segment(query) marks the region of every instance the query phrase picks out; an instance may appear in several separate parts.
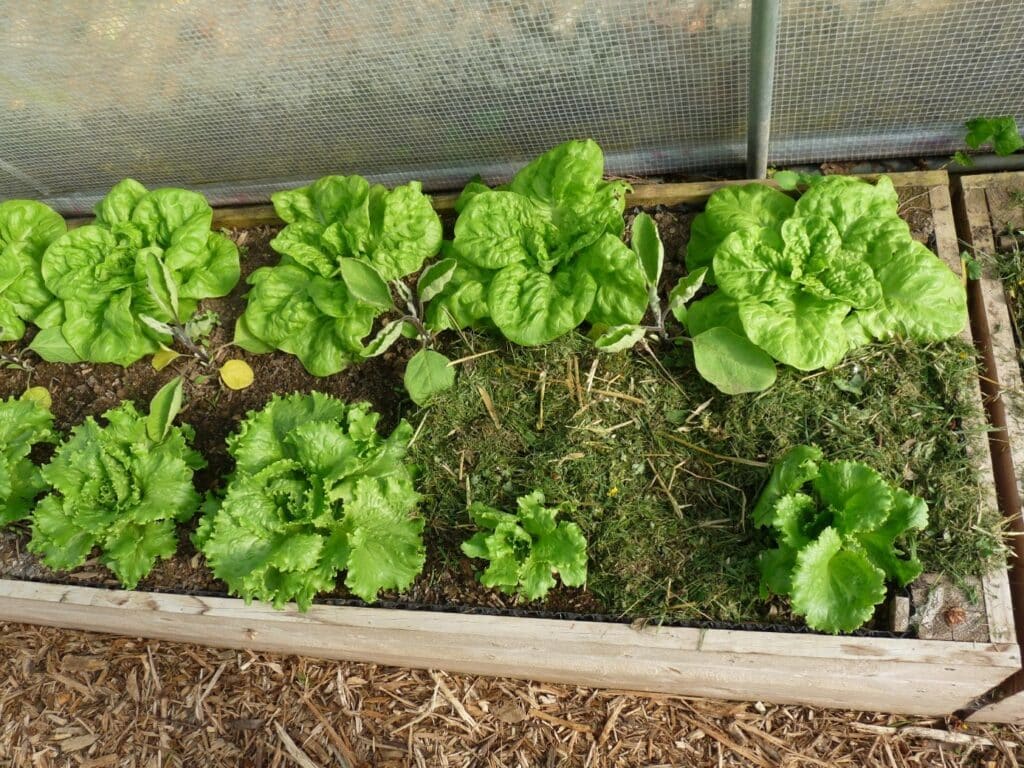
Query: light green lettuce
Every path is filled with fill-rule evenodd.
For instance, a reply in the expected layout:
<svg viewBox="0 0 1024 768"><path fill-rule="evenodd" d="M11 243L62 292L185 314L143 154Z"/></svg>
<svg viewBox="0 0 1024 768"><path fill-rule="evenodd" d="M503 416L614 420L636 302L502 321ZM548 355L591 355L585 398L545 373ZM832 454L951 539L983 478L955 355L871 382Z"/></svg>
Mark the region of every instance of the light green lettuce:
<svg viewBox="0 0 1024 768"><path fill-rule="evenodd" d="M966 293L960 279L925 246L913 239L906 223L898 216L898 197L889 178L881 177L875 185L850 177L832 176L812 178L809 189L795 202L785 194L760 184L724 188L712 195L705 211L695 219L686 259L689 269L710 268L705 282L717 282L718 290L687 308L684 321L695 340L716 327L728 328L747 348L742 358L736 355L736 340L730 335L728 349L711 337L700 342L705 361L720 353L733 369L736 359L754 359L752 349L760 349L777 361L803 371L834 367L851 350L872 340L902 338L928 342L952 338L966 326Z"/></svg>
<svg viewBox="0 0 1024 768"><path fill-rule="evenodd" d="M276 212L288 225L269 243L282 257L278 266L260 268L247 279L252 286L246 310L236 325L235 343L256 354L277 349L296 355L310 373L319 377L334 374L365 356L364 338L371 332L375 318L393 306L387 281L396 281L420 270L426 260L436 255L442 245L441 221L417 181L389 190L380 185L371 185L361 176L326 176L309 186L275 193L272 197Z"/></svg>
<svg viewBox="0 0 1024 768"><path fill-rule="evenodd" d="M247 601L256 598L281 607L293 600L305 611L317 593L334 589L339 571L347 571L345 586L368 603L375 600L380 589L406 589L424 566L423 520L414 513L419 497L413 486L411 469L404 459L413 430L404 420L386 439L377 434L378 415L365 404L349 405L317 392L307 395L275 396L262 411L250 412L227 444L237 466L227 485L224 498L207 509L194 538L216 576Z"/></svg>
<svg viewBox="0 0 1024 768"><path fill-rule="evenodd" d="M872 617L876 606L885 599L887 580L904 586L919 576L923 568L914 553L913 532L925 529L929 518L925 501L887 483L876 471L863 463L847 461L826 461L817 447L799 444L781 456L753 511L755 525L771 528L778 546L763 553L760 559L763 592L789 596L795 613L804 616L809 627L832 633L855 631Z"/></svg>
<svg viewBox="0 0 1024 768"><path fill-rule="evenodd" d="M205 466L203 458L190 447L195 431L189 426L171 424L181 404L181 380L176 379L162 389L153 400L149 415L141 415L130 401L103 414L104 427L91 417L73 430L69 439L58 447L52 461L42 468L42 478L53 491L43 498L32 513L32 537L28 547L50 568L66 571L83 564L95 546L101 549L101 560L127 588L132 588L152 569L157 559L170 557L177 549L176 524L190 519L198 509L201 500L193 485L193 472Z"/></svg>
<svg viewBox="0 0 1024 768"><path fill-rule="evenodd" d="M53 301L53 296L44 283L41 271L41 260L48 246L67 231L62 217L44 204L29 200L10 200L0 204L0 341L16 341L23 337L28 322L33 322Z"/></svg>
<svg viewBox="0 0 1024 768"><path fill-rule="evenodd" d="M192 317L201 298L224 296L236 285L240 274L237 246L222 234L211 232L212 209L202 195L182 189L167 188L150 191L132 179L124 179L96 207L95 223L70 230L50 244L42 258L41 274L47 288L58 300L35 320L42 329L30 347L46 360L58 362L87 361L128 365L170 343L167 326L184 324Z"/></svg>
<svg viewBox="0 0 1024 768"><path fill-rule="evenodd" d="M639 323L647 308L648 300L644 272L634 252L622 242L624 198L628 185L620 181L603 182L604 157L597 143L589 141L570 141L547 152L519 171L507 186L493 190L473 181L460 196L454 238L446 254L458 262L455 274L442 293L429 304L427 322L435 329L454 327L495 327L508 339L520 345L540 345L565 334L584 322L605 326Z"/></svg>
<svg viewBox="0 0 1024 768"><path fill-rule="evenodd" d="M509 594L518 592L528 600L543 599L551 588L556 585L555 574L568 586L575 587L585 585L587 576L587 541L576 523L555 520L562 507L545 507L545 497L539 490L518 499L516 514L507 513L478 502L469 507L470 516L482 530L460 546L468 557L490 560L489 565L479 576L481 583L488 587L496 587Z"/></svg>
<svg viewBox="0 0 1024 768"><path fill-rule="evenodd" d="M0 527L26 517L31 509L37 496L48 487L39 469L30 459L30 452L35 444L56 442L56 436L52 429L52 413L33 400L11 398L0 403Z"/></svg>

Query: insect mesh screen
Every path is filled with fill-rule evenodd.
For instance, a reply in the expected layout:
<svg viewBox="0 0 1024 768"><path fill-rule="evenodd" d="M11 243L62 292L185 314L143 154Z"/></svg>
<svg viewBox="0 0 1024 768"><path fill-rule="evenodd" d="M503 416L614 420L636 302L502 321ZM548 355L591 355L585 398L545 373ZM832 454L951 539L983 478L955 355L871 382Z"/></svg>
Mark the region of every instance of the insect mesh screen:
<svg viewBox="0 0 1024 768"><path fill-rule="evenodd" d="M30 196L54 199L66 210L83 210L114 182L129 174L150 185L173 183L203 187L215 199L259 198L279 187L327 173L361 173L389 183L420 177L432 188L456 187L479 170L488 178L507 176L520 162L570 137L594 136L605 148L613 172L637 174L721 169L742 164L745 146L750 1L746 0L387 0L336 3L325 0L84 0L78 3L0 1L0 198ZM1012 0L783 0L773 120L772 159L774 163L942 153L957 148L967 116L1024 112L1023 2Z"/></svg>
<svg viewBox="0 0 1024 768"><path fill-rule="evenodd" d="M478 171L500 177L516 164L570 137L595 137L607 151L611 170L641 174L743 162L750 2L674 2L670 0L394 0L340 3L312 0L26 3L0 3L0 140L0 197L29 193L82 201L128 174L146 183L222 184L259 195L279 181L310 179L331 172L367 174L386 182L420 178L435 187L459 184Z"/></svg>
<svg viewBox="0 0 1024 768"><path fill-rule="evenodd" d="M776 163L841 159L942 155L963 147L964 122L973 116L1013 114L1024 119L1024 1L1010 0L782 0L772 124L771 159Z"/></svg>

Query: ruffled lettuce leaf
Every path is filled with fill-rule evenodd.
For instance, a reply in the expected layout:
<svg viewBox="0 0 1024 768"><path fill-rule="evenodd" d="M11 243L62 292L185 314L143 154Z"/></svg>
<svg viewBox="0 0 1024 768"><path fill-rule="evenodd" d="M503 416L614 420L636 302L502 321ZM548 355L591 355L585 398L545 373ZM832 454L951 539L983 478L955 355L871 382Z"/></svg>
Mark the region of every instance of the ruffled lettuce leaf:
<svg viewBox="0 0 1024 768"><path fill-rule="evenodd" d="M80 360L128 365L160 348L171 340L153 324L183 324L190 320L200 299L227 295L238 281L240 270L237 246L221 234L211 232L212 210L202 194L171 188L148 191L136 181L127 179L117 184L97 206L95 223L72 230L56 239L46 250L41 263L41 275L46 287L56 298L62 312L50 315L30 347L47 360L65 362Z"/></svg>
<svg viewBox="0 0 1024 768"><path fill-rule="evenodd" d="M625 192L629 189L622 181L603 182L604 157L594 141L570 141L544 154L519 171L505 188L491 190L474 181L459 199L454 239L445 254L457 260L457 269L443 291L430 302L426 317L431 328L495 326L505 337L521 345L540 345L565 334L583 322L608 326L638 323L646 311L648 298L642 266L636 254L621 242Z"/></svg>
<svg viewBox="0 0 1024 768"><path fill-rule="evenodd" d="M419 500L404 456L413 431L404 420L386 439L377 434L378 415L365 404L348 405L318 392L307 395L275 396L264 409L250 413L227 443L237 465L222 500L208 507L194 538L217 577L225 581L231 591L247 600L260 599L281 607L293 600L305 611L317 593L334 589L339 571L347 571L346 584L353 593L370 603L381 590L404 590L422 569L425 553L422 540L423 520L413 513Z"/></svg>
<svg viewBox="0 0 1024 768"><path fill-rule="evenodd" d="M33 322L53 302L53 296L44 283L41 271L41 260L48 246L67 231L62 217L44 204L29 200L10 200L0 203L0 341L15 341L21 339L26 329L26 323Z"/></svg>
<svg viewBox="0 0 1024 768"><path fill-rule="evenodd" d="M0 403L0 527L26 517L31 509L37 496L45 490L47 486L38 467L30 459L30 453L34 445L57 442L52 427L53 418L50 411L33 400L11 398Z"/></svg>
<svg viewBox="0 0 1024 768"><path fill-rule="evenodd" d="M887 579L904 586L921 574L922 566L915 554L913 532L925 529L929 518L925 501L889 484L872 468L860 462L824 460L818 447L802 445L793 447L780 458L754 509L754 524L772 529L779 546L764 551L759 560L762 593L790 596L794 612L803 615L811 628L833 633L854 631L871 618L876 605L884 599Z"/></svg>
<svg viewBox="0 0 1024 768"><path fill-rule="evenodd" d="M161 440L152 439L147 428L147 417L140 414L130 402L102 414L107 425L101 426L91 417L74 429L68 440L58 447L51 463L42 468L42 478L53 490L39 503L32 516L32 537L28 547L51 569L66 570L82 565L94 547L101 548L101 560L125 587L132 588L152 569L158 559L172 556L178 543L174 524L192 519L201 500L192 483L194 471L206 465L204 459L189 446L195 434L189 425L171 426Z"/></svg>
<svg viewBox="0 0 1024 768"><path fill-rule="evenodd" d="M557 507L545 507L545 497L539 490L518 499L516 514L506 513L478 502L469 507L470 516L481 530L462 545L462 552L470 557L490 560L489 566L479 574L480 582L487 587L496 587L509 594L519 593L528 600L543 599L556 582L556 574L566 586L583 586L587 576L587 542L578 526L572 522L555 520L561 509Z"/></svg>

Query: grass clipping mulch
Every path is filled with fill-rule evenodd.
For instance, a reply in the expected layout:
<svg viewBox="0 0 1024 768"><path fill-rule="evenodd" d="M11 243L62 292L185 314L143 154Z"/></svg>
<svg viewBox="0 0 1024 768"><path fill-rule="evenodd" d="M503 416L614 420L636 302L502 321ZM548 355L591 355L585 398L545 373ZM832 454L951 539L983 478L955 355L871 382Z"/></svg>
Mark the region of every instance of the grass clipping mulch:
<svg viewBox="0 0 1024 768"><path fill-rule="evenodd" d="M751 526L750 511L777 455L796 443L818 443L828 458L862 460L929 502L930 526L917 543L926 571L947 573L956 581L967 575L979 575L1004 555L997 511L983 506L977 476L967 455L964 424L979 424L975 357L970 345L957 341L931 345L877 344L853 353L836 369L808 374L781 368L778 382L766 392L731 397L720 394L695 374L684 346L656 360L640 352L599 355L583 337L574 334L542 348L470 349L455 389L438 397L419 422L412 457L427 470L422 476L428 544L438 567L459 568L459 543L474 533L465 508L473 499L511 510L517 497L539 488L551 503L576 502L577 510L566 514L581 526L589 541L589 593L606 613L649 620L788 621L783 604L766 604L759 595L756 555L771 539Z"/></svg>
<svg viewBox="0 0 1024 768"><path fill-rule="evenodd" d="M949 724L939 721L756 703L729 703L662 695L638 695L621 692L243 652L0 623L0 765L41 768L236 768L289 768L510 767L667 768L671 766L855 766L859 768L902 768L920 766L999 768L1015 766L1023 734L1017 729Z"/></svg>

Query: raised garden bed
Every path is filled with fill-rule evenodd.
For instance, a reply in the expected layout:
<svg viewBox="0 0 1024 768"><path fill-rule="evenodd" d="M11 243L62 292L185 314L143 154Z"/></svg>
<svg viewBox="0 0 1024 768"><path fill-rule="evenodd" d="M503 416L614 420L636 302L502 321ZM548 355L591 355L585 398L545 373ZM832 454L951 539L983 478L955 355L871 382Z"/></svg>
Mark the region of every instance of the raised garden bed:
<svg viewBox="0 0 1024 768"><path fill-rule="evenodd" d="M805 631L779 606L757 600L751 531L743 513L765 479L774 434L796 429L785 441L808 439L875 463L891 481L917 483L932 498L938 536L921 544L923 561L969 587L969 561L1000 550L993 529L995 497L979 394L968 347L948 342L927 350L896 344L867 348L828 373L804 375L784 370L774 391L724 403L703 381L675 390L651 365L623 356L600 360L570 340L541 350L512 353L485 343L464 352L488 354L464 364L459 386L414 420L429 422L413 453L421 463L435 462L427 516L428 566L407 595L386 595L388 608L353 606L342 589L302 613L229 598L184 539L178 556L160 565L134 593L116 589L95 563L58 579L39 570L16 533L3 535L0 618L237 647L644 690L942 715L965 707L1020 668L1004 567L981 574L973 603L951 588L950 605L927 606L929 590L918 590L915 614L945 616L950 608L970 609L974 621L928 620L909 638L892 631L882 612L868 631L839 638ZM542 606L524 606L479 586L452 556L453 543L465 534L446 499L474 491L488 500L543 483L549 493L590 482L589 498L637 497L591 511L592 571L588 590L555 589ZM261 407L272 392L318 389L352 400L369 399L390 423L415 413L396 386L407 350L397 347L390 354L327 379L313 379L291 358L280 354L248 357L258 374L256 387L227 393L213 381L193 382L185 417L199 428L197 446L211 462L205 483L230 468L222 441L248 409ZM141 362L126 370L105 366L38 366L33 383L50 386L60 427L129 399L147 401L163 379ZM913 231L959 273L960 265L945 173L895 175ZM640 186L628 204L649 208L660 221L670 259L679 253L695 211L723 183ZM236 241L249 248L246 272L265 260L266 230L281 223L264 207L218 211L214 225L234 228ZM640 422L676 436L668 443L692 462L666 461L637 429ZM245 289L241 285L229 298L205 302L231 324ZM504 479L483 456L487 449L525 476ZM2 395L20 392L27 382L6 373ZM508 441L517 434L533 443L526 454ZM606 474L599 478L587 460L593 450ZM937 416L948 434L929 443ZM619 447L602 455L587 440ZM969 540L974 549L948 546L953 539ZM537 446L553 434L561 443ZM942 460L951 471L934 472Z"/></svg>
<svg viewBox="0 0 1024 768"><path fill-rule="evenodd" d="M970 300L976 336L982 340L988 371L983 383L995 431L992 436L993 456L996 463L999 500L1010 525L1017 563L1024 554L1024 524L1020 521L1024 496L1024 389L1021 332L1024 327L1024 221L1024 172L968 175L956 180L954 187L957 226L962 242L978 262L981 272L980 279L971 282ZM976 716L989 721L1018 721L1024 718L1024 674L1018 673L995 693L996 701L978 712ZM1009 572L1014 599L1018 639L1024 629L1024 571L1016 564Z"/></svg>

